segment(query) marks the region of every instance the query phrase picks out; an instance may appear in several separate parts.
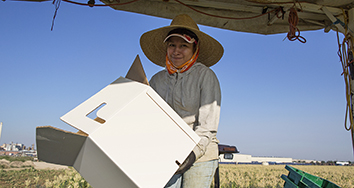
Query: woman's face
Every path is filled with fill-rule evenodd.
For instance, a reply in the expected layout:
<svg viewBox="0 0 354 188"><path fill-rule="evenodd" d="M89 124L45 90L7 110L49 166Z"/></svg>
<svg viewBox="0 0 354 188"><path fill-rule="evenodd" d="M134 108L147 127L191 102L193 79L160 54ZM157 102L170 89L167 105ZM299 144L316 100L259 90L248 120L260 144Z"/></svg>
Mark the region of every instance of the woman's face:
<svg viewBox="0 0 354 188"><path fill-rule="evenodd" d="M187 42L183 39L179 37L175 36L174 36L167 40L167 55L170 61L177 67L178 67L186 62L192 57L194 52L193 47L193 43L191 44Z"/></svg>

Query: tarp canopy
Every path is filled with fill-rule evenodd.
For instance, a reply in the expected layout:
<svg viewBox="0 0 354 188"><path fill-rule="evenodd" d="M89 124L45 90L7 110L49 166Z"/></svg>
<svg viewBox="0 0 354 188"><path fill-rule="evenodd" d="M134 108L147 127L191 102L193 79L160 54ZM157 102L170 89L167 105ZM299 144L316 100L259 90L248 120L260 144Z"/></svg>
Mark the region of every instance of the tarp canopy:
<svg viewBox="0 0 354 188"><path fill-rule="evenodd" d="M297 27L300 31L324 29L327 33L336 24L344 24L343 12L347 11L354 7L354 0L305 0L301 1L281 0L180 0L100 0L104 3L117 10L121 10L159 17L172 19L178 14L186 13L192 17L198 24L236 31L263 34L272 34L289 32L289 13L291 8L295 7L298 20ZM329 13L333 16L332 21L328 15Z"/></svg>
<svg viewBox="0 0 354 188"><path fill-rule="evenodd" d="M354 0L273 0L99 0L103 3L98 3L93 0L54 0L53 2L63 1L76 4L90 6L111 6L113 9L137 13L164 18L172 19L179 14L189 14L198 24L230 30L243 32L263 34L265 35L289 32L289 25L295 25L296 31L316 30L323 29L327 33L331 28L336 30L340 25L339 31L345 33L346 22L347 18L353 23L354 13ZM11 0L14 1L28 1L35 2L52 1L50 0ZM349 32L354 31L354 24L348 24Z"/></svg>

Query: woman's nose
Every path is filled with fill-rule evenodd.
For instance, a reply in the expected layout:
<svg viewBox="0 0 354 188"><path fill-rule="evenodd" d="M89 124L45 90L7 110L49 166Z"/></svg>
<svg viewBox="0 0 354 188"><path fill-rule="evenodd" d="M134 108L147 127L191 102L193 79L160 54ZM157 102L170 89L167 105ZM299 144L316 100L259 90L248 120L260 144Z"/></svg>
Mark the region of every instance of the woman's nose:
<svg viewBox="0 0 354 188"><path fill-rule="evenodd" d="M177 47L174 48L174 52L175 54L179 54L181 52L181 48L177 46Z"/></svg>
<svg viewBox="0 0 354 188"><path fill-rule="evenodd" d="M180 50L178 47L176 47L173 49L173 53L174 55L179 54Z"/></svg>

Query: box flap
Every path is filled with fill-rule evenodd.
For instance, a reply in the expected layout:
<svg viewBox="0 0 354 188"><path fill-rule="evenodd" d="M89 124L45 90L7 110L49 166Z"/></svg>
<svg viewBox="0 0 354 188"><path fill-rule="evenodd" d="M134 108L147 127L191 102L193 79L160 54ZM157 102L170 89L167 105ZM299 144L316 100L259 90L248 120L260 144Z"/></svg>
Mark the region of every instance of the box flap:
<svg viewBox="0 0 354 188"><path fill-rule="evenodd" d="M49 126L45 126L41 127L36 127L36 142L38 159L42 161L70 166L74 166L73 165L87 137L81 134L74 133L65 131Z"/></svg>
<svg viewBox="0 0 354 188"><path fill-rule="evenodd" d="M147 80L146 75L143 68L138 54L136 57L136 58L131 66L131 67L128 72L125 78L148 85L149 85L148 78Z"/></svg>

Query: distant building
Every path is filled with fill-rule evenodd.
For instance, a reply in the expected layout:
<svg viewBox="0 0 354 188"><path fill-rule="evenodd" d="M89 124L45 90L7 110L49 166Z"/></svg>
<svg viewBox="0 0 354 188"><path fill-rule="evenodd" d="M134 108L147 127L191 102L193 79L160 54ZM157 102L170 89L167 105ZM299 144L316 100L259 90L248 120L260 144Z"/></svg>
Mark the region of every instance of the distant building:
<svg viewBox="0 0 354 188"><path fill-rule="evenodd" d="M337 160L336 165L342 166L346 166L349 165L349 162L346 162L338 161Z"/></svg>
<svg viewBox="0 0 354 188"><path fill-rule="evenodd" d="M14 144L16 143L13 143L9 144L5 144L4 150L7 151L19 151L23 150L24 146L23 144L17 144L19 143Z"/></svg>
<svg viewBox="0 0 354 188"><path fill-rule="evenodd" d="M32 147L28 147L28 148L23 144L18 143L14 143L6 144L6 143L0 146L0 155L9 155L26 156L37 156L37 152L34 149L34 144L32 144Z"/></svg>
<svg viewBox="0 0 354 188"><path fill-rule="evenodd" d="M220 154L219 158L219 162L222 163L226 163L245 164L263 164L282 163L291 163L293 162L292 158L274 157L253 157L252 155L235 153L228 153L224 154Z"/></svg>

